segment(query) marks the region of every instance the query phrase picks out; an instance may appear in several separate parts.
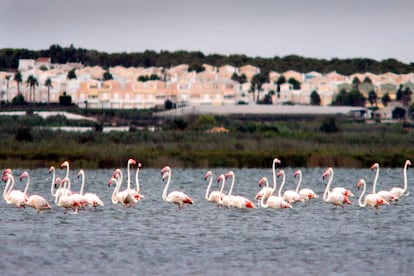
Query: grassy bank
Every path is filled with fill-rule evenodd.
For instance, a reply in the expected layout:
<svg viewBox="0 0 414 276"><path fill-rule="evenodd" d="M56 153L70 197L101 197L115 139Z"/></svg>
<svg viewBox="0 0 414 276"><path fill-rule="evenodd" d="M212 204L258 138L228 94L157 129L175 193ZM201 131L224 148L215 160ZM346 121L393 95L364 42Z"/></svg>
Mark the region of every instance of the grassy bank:
<svg viewBox="0 0 414 276"><path fill-rule="evenodd" d="M64 160L70 160L73 167L92 168L112 168L124 165L129 157L134 157L146 167L158 168L166 164L183 167L270 167L273 157L278 156L285 166L304 167L368 167L377 161L384 167L401 167L405 159L413 158L414 129L406 128L401 124L369 124L336 118L334 123L338 130L329 132L321 131L321 127L328 118L300 119L278 119L266 118L247 120L240 118L205 116L173 120L157 121L158 131L141 130L131 127L131 131L106 133L95 131L84 133L70 133L45 130L39 128L51 125L70 124L62 118L44 120L35 116L0 117L0 167L17 167L34 168L60 164ZM206 133L205 130L213 126L223 126L231 131L227 133Z"/></svg>

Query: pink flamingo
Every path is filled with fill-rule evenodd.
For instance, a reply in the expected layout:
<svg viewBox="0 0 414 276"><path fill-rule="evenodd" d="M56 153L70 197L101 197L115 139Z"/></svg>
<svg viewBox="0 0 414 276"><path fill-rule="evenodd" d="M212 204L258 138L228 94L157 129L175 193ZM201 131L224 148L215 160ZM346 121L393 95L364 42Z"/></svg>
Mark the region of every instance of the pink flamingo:
<svg viewBox="0 0 414 276"><path fill-rule="evenodd" d="M286 201L290 203L295 203L299 201L304 201L300 195L294 190L286 190L283 194L282 198ZM284 185L285 181L285 172L284 170L280 170L277 174L277 178L278 177L282 176L282 182ZM280 186L283 187L283 185Z"/></svg>
<svg viewBox="0 0 414 276"><path fill-rule="evenodd" d="M84 193L85 178L85 174L83 169L80 169L77 176L78 178L81 177L81 188L79 194L82 196L84 196L88 203L87 204L92 207L96 208L98 206L104 206L104 204L102 200L94 193Z"/></svg>
<svg viewBox="0 0 414 276"><path fill-rule="evenodd" d="M398 199L405 195L406 196L410 195L408 194L410 193L406 193L407 189L407 166L411 165L411 164L410 160L406 160L404 166L403 175L403 179L404 183L403 188L399 187L394 187L389 191Z"/></svg>
<svg viewBox="0 0 414 276"><path fill-rule="evenodd" d="M313 199L318 198L318 196L313 190L308 188L304 188L299 190L302 180L302 172L299 168L299 170L296 170L294 174L294 177L297 177L299 174L299 178L298 183L296 189L296 193L298 193L301 198L305 200L309 200Z"/></svg>
<svg viewBox="0 0 414 276"><path fill-rule="evenodd" d="M144 195L143 195L139 193L140 191L140 189L139 174L141 167L142 169L142 165L143 164L139 163L137 165L136 175L135 173L136 186L136 190L134 195L133 195L136 200L138 201L142 199L144 199Z"/></svg>
<svg viewBox="0 0 414 276"><path fill-rule="evenodd" d="M352 191L343 187L335 187L333 190L333 192L339 192L343 194L344 195L349 198L350 197L354 196L355 195L351 192ZM333 180L333 169L332 167L328 167L325 172L327 176L328 174Z"/></svg>
<svg viewBox="0 0 414 276"><path fill-rule="evenodd" d="M225 175L226 180L227 178L232 177L232 182L228 195L224 196L222 200L223 204L224 205L228 207L243 208L256 208L255 204L250 200L242 196L236 196L232 195L232 191L235 183L235 175L233 171L228 171Z"/></svg>
<svg viewBox="0 0 414 276"><path fill-rule="evenodd" d="M358 203L360 207L365 207L366 205L377 208L382 205L389 205L388 201L387 201L379 195L374 193L370 194L367 194L364 199L364 202L362 202L362 199L365 193L366 189L366 182L362 179L361 178L357 184L357 188L360 189L360 186L363 186L363 189L359 197L358 202Z"/></svg>
<svg viewBox="0 0 414 276"><path fill-rule="evenodd" d="M29 195L25 205L26 205L33 208L38 212L36 213L40 213L40 211L47 209L51 209L51 207L45 198L39 195L35 194L30 196ZM27 181L26 186L24 192L25 197L27 197L27 193L30 185L30 180L29 173L26 171L19 176L21 182L24 178L27 178Z"/></svg>
<svg viewBox="0 0 414 276"><path fill-rule="evenodd" d="M13 190L15 182L11 169L5 169L2 174L2 179L7 181L7 183L5 189L3 193L3 197L7 204L13 205L20 208L21 207L25 208L25 205L28 199L24 192L14 189Z"/></svg>
<svg viewBox="0 0 414 276"><path fill-rule="evenodd" d="M378 163L374 163L371 167L371 171L376 170L376 173L373 184L373 189L372 193L375 194L377 194L389 202L397 200L398 198L395 197L390 191L382 190L378 192L376 192L376 186L379 174L379 165Z"/></svg>
<svg viewBox="0 0 414 276"><path fill-rule="evenodd" d="M272 165L273 183L273 188L270 188L269 185L268 181L266 182L266 186L264 187L256 194L255 199L259 201L260 201L263 196L269 196L273 194L275 192L276 188L276 164L280 164L281 162L278 158L274 158L273 161ZM259 181L260 188L263 182Z"/></svg>
<svg viewBox="0 0 414 276"><path fill-rule="evenodd" d="M292 208L292 207L289 202L285 201L282 197L278 196L275 196L268 193L268 194L263 195L261 198L261 206L264 208L272 208L276 209L287 208ZM263 184L264 181L268 186L268 180L266 177L262 177L259 182L259 184ZM265 201L266 199L266 203Z"/></svg>
<svg viewBox="0 0 414 276"><path fill-rule="evenodd" d="M76 214L80 206L82 205L76 199L76 197L74 197L70 194L69 196L66 192L62 192L60 193L56 193L56 195L55 202L57 206L62 207L65 209L65 214L67 214L68 210L68 209L72 209ZM66 178L60 179L58 176L55 180L55 183L60 186L58 187L62 190L60 191L65 191L67 184L68 186L69 180Z"/></svg>
<svg viewBox="0 0 414 276"><path fill-rule="evenodd" d="M186 204L192 204L194 203L192 199L189 196L182 192L178 191L174 191L167 194L168 188L170 184L171 178L171 168L168 166L164 166L161 171L162 178L163 182L166 178L168 178L162 194L162 198L164 201L173 203L178 205L179 210L183 209L183 205Z"/></svg>
<svg viewBox="0 0 414 276"><path fill-rule="evenodd" d="M329 190L333 179L333 170L329 168L323 173L323 179L325 179L325 177L329 176L328 182L325 189L323 196L324 201L328 203L330 203L336 206L339 206L344 207L343 203L344 204L352 204L351 202L345 194L339 190L334 191L336 190L335 189L331 191Z"/></svg>
<svg viewBox="0 0 414 276"><path fill-rule="evenodd" d="M210 202L219 203L220 203L221 199L221 192L219 191L214 191L210 192L211 187L213 180L213 175L212 171L207 171L204 177L206 181L208 178L209 180L205 195L205 199Z"/></svg>

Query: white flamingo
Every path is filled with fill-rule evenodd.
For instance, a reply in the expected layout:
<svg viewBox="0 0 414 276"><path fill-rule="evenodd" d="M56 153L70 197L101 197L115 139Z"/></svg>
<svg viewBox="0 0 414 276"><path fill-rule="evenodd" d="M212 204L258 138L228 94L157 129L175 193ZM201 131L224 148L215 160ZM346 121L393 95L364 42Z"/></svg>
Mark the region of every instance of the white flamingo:
<svg viewBox="0 0 414 276"><path fill-rule="evenodd" d="M26 171L19 176L21 182L24 178L27 178L27 181L26 186L24 192L25 197L28 197L27 201L25 205L34 208L37 212L38 213L43 210L47 209L51 209L51 207L48 202L45 198L41 196L36 194L29 196L27 194L30 184L30 178L29 173Z"/></svg>
<svg viewBox="0 0 414 276"><path fill-rule="evenodd" d="M273 183L273 188L271 188L269 187L269 183L267 180L266 185L265 187L264 187L256 194L255 199L259 201L259 203L261 199L264 195L269 196L273 194L275 192L276 188L276 164L280 164L281 162L278 158L274 158L273 161L272 165ZM259 185L261 188L263 182L259 181Z"/></svg>
<svg viewBox="0 0 414 276"><path fill-rule="evenodd" d="M349 197L353 197L355 195L351 192L352 191L343 187L336 187L334 188L333 188L332 192L339 192L343 194L344 195L349 198ZM334 172L332 167L328 167L325 172L333 179Z"/></svg>
<svg viewBox="0 0 414 276"><path fill-rule="evenodd" d="M346 195L342 192L338 190L333 189L332 191L329 190L333 179L333 170L329 167L323 174L323 179L325 179L325 177L329 177L323 196L323 198L326 203L330 203L336 206L336 207L339 206L344 207L344 204L352 204L351 202Z"/></svg>
<svg viewBox="0 0 414 276"><path fill-rule="evenodd" d="M303 188L299 190L300 186L302 182L302 172L299 168L299 170L296 170L294 174L294 177L297 177L299 174L299 179L297 184L296 191L302 199L307 200L318 198L318 195L311 189L307 188Z"/></svg>
<svg viewBox="0 0 414 276"><path fill-rule="evenodd" d="M404 166L403 175L403 179L404 183L403 188L399 187L393 187L390 191L397 199L401 198L403 196L407 196L409 195L408 191L406 194L407 188L407 166L411 166L411 162L410 160L406 160Z"/></svg>
<svg viewBox="0 0 414 276"><path fill-rule="evenodd" d="M137 200L134 196L136 192L135 191L134 189L128 188L130 189L127 188L121 191L120 190L122 184L123 176L121 169L116 169L111 177L117 179L117 184L114 191L113 195L116 197L111 200L115 204L121 203L123 207L130 207L132 208L137 201ZM110 180L108 184L108 186L110 186L111 180Z"/></svg>
<svg viewBox="0 0 414 276"><path fill-rule="evenodd" d="M387 201L379 195L374 193L366 195L363 202L362 203L362 199L365 193L366 189L366 182L362 179L361 178L357 184L357 188L360 189L360 186L363 186L363 189L359 197L358 202L359 206L361 207L365 207L366 205L377 208L382 205L389 205L388 201Z"/></svg>
<svg viewBox="0 0 414 276"><path fill-rule="evenodd" d="M212 171L207 171L205 175L204 176L205 180L209 180L207 188L205 194L205 200L210 201L208 202L220 203L221 199L221 195L220 191L214 191L210 192L213 180L213 175Z"/></svg>
<svg viewBox="0 0 414 276"><path fill-rule="evenodd" d="M373 194L377 194L386 200L386 201L391 202L396 200L399 199L395 197L391 192L386 190L382 190L378 192L376 192L376 185L378 180L379 174L379 169L380 171L379 165L378 163L374 163L371 167L371 171L376 170L376 173L373 184L373 188L372 192Z"/></svg>
<svg viewBox="0 0 414 276"><path fill-rule="evenodd" d="M227 178L232 177L232 183L228 194L224 196L223 195L222 204L227 207L244 208L256 208L255 204L250 200L242 196L236 195L232 195L233 188L235 183L235 175L233 171L228 171L225 175L226 180Z"/></svg>
<svg viewBox="0 0 414 276"><path fill-rule="evenodd" d="M104 206L104 204L102 200L95 194L97 193L84 193L85 179L85 174L83 169L80 169L77 176L78 178L81 177L81 188L79 194L85 197L88 203L87 204L92 207L96 208L98 206Z"/></svg>
<svg viewBox="0 0 414 276"><path fill-rule="evenodd" d="M300 201L304 201L304 199L294 190L286 190L283 194L282 198L286 201L290 203L295 203ZM277 178L278 177L282 176L282 181L284 185L286 177L285 175L285 171L284 170L280 170L277 174Z"/></svg>
<svg viewBox="0 0 414 276"><path fill-rule="evenodd" d="M13 205L20 208L21 207L25 208L25 205L28 199L22 191L14 189L13 190L15 183L14 177L11 171L11 169L8 169L4 170L2 175L2 179L6 180L7 182L5 189L3 193L3 197L5 200L7 204Z"/></svg>
<svg viewBox="0 0 414 276"><path fill-rule="evenodd" d="M140 194L140 189L139 174L141 167L142 169L142 164L140 163L138 163L136 172L135 176L136 184L136 190L134 196L135 199L138 200L144 199L144 195Z"/></svg>
<svg viewBox="0 0 414 276"><path fill-rule="evenodd" d="M280 196L275 196L268 193L261 197L261 207L264 208L272 208L276 209L287 208L292 208L292 206ZM266 177L262 177L259 182L259 183L263 184L264 181L268 186L268 180ZM266 203L265 201L266 199Z"/></svg>
<svg viewBox="0 0 414 276"><path fill-rule="evenodd" d="M187 195L184 193L180 191L175 191L168 193L168 188L170 184L171 178L171 168L168 166L164 166L161 171L162 179L164 182L167 177L167 182L165 186L162 194L162 198L164 201L173 203L178 205L179 210L183 209L183 205L186 204L192 204L194 203L192 199Z"/></svg>
<svg viewBox="0 0 414 276"><path fill-rule="evenodd" d="M76 197L73 197L70 193L70 195L64 192L60 192L62 193L56 193L56 195L55 202L57 206L62 207L65 209L65 214L67 214L68 210L68 209L72 209L76 214L80 206L82 205L76 199ZM55 183L60 186L59 187L61 191L65 191L66 188L67 190L67 186L69 183L69 179L65 178L61 179L58 176L55 180Z"/></svg>

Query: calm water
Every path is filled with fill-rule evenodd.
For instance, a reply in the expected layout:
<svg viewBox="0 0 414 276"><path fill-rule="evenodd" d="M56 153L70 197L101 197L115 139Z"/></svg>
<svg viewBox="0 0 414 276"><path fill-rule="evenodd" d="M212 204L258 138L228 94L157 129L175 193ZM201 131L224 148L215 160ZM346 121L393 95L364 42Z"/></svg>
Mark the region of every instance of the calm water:
<svg viewBox="0 0 414 276"><path fill-rule="evenodd" d="M412 169L408 170L409 189L413 194L401 199L398 203L376 209L358 207L356 198L352 199L354 205L341 209L325 203L319 198L309 203L299 203L289 210L260 209L244 210L220 208L204 200L204 194L207 184L203 177L206 170L194 169L173 169L170 190L183 190L195 200L195 204L178 211L176 206L161 200L163 185L159 170L145 168L141 172L141 193L145 195L145 200L140 202L133 208L125 209L110 202L112 190L106 184L113 170L86 170L86 190L97 193L106 205L97 210L66 214L59 207L37 214L32 208L20 209L11 207L1 200L0 205L0 270L2 275L23 275L90 274L112 275L116 273L127 273L134 275L215 275L248 274L265 275L285 273L292 275L342 275L371 274L388 275L392 274L409 275L414 268L414 216L412 210L414 206L414 191L412 187L414 176ZM253 199L259 188L257 183L262 176L273 177L270 169L235 169L236 179L234 194L240 194ZM332 186L344 186L350 188L358 195L355 185L360 178L365 178L370 187L375 174L368 169L350 170L336 169ZM46 168L30 171L31 181L30 193L36 192L53 202L50 192L51 176ZM325 185L322 177L322 169L303 169L303 187L310 187L321 196ZM402 184L402 169L381 169L378 190ZM293 189L297 183L293 175L294 169L286 168L287 180L285 187ZM76 178L77 171L71 171L72 188L78 190L81 182ZM17 188L23 190L26 182L20 183L17 176L24 170L14 169ZM225 173L228 169L213 169L214 174ZM57 170L57 176L64 176L65 170ZM219 186L215 182L212 190L217 190Z"/></svg>

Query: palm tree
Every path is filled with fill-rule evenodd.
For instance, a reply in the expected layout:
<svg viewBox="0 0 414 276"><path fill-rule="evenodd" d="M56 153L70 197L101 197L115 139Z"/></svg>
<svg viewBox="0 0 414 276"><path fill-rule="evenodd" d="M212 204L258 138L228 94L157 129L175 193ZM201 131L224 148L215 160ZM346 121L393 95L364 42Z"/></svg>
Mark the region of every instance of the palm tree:
<svg viewBox="0 0 414 276"><path fill-rule="evenodd" d="M51 79L49 78L47 78L46 82L45 80L45 85L47 88L48 93L47 96L48 94L47 101L49 105L50 103L50 88L53 88Z"/></svg>
<svg viewBox="0 0 414 276"><path fill-rule="evenodd" d="M7 85L6 88L6 103L8 103L8 99L9 85L9 81L11 77L11 75L7 75L6 78Z"/></svg>
<svg viewBox="0 0 414 276"><path fill-rule="evenodd" d="M30 75L27 80L26 82L30 87L30 94L29 99L30 97L30 103L31 101L34 105L35 99L35 89L39 84L37 78L32 75ZM33 92L33 101L32 98L32 90Z"/></svg>
<svg viewBox="0 0 414 276"><path fill-rule="evenodd" d="M14 76L14 81L16 81L17 85L18 95L20 95L20 84L22 81L22 76L20 71L18 71Z"/></svg>

